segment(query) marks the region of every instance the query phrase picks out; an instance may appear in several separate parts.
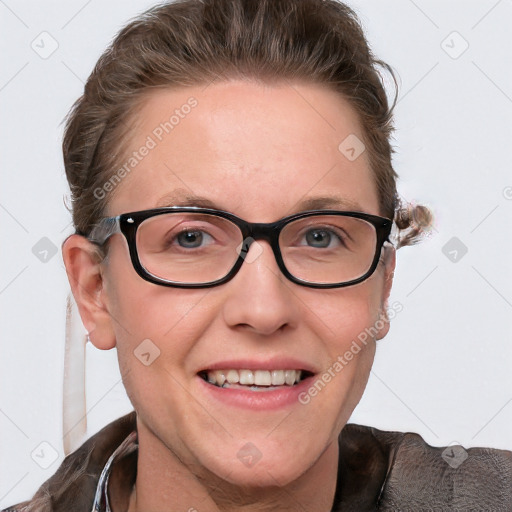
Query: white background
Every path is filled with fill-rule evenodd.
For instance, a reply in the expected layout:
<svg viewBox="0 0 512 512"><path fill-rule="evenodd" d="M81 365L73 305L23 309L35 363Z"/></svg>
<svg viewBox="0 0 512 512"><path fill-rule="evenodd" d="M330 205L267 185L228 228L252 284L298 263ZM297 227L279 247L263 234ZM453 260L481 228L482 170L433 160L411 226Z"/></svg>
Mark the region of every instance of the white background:
<svg viewBox="0 0 512 512"><path fill-rule="evenodd" d="M407 200L429 205L436 214L435 234L420 245L400 250L391 302L399 301L404 309L393 321L389 336L380 342L368 389L350 421L390 430L416 431L432 445L445 445L455 441L467 446L488 446L512 449L512 193L512 69L510 65L512 0L393 0L349 1L360 16L375 54L391 64L400 77L400 100L396 109L395 167L400 176L399 191ZM79 0L66 1L2 0L0 4L1 64L0 68L1 148L0 229L0 319L1 347L0 370L0 508L30 497L44 480L53 474L63 458L62 408L65 302L68 287L59 246L72 229L63 199L68 195L61 154L62 120L74 101L81 95L84 82L104 48L126 21L154 3L142 0L119 1ZM87 346L87 402L89 435L131 409L120 380L115 351L103 352ZM43 60L30 46L43 30L59 43L55 53ZM59 455L48 469L39 468L30 455L43 442L49 443ZM32 247L46 236L60 251L43 264L33 253ZM453 262L442 251L453 236L467 247L467 253Z"/></svg>

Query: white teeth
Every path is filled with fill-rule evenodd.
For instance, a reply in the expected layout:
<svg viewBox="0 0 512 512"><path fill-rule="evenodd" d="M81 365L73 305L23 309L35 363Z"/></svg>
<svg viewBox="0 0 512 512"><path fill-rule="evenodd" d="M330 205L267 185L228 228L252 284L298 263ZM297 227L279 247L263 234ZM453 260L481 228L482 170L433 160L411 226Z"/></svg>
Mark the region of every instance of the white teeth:
<svg viewBox="0 0 512 512"><path fill-rule="evenodd" d="M285 383L290 386L294 384L296 380L296 374L295 370L286 370L285 373Z"/></svg>
<svg viewBox="0 0 512 512"><path fill-rule="evenodd" d="M214 372L208 372L208 379L210 379L210 374L215 381L216 381L217 385L222 386L226 381L226 376L224 371L216 371Z"/></svg>
<svg viewBox="0 0 512 512"><path fill-rule="evenodd" d="M228 383L233 384L238 383L239 381L239 375L238 371L234 370L228 370L226 378Z"/></svg>
<svg viewBox="0 0 512 512"><path fill-rule="evenodd" d="M254 373L250 370L240 370L239 373L240 374L239 383L243 385L252 385L255 383L254 380Z"/></svg>
<svg viewBox="0 0 512 512"><path fill-rule="evenodd" d="M272 385L281 385L285 384L285 372L282 370L273 370L272 373Z"/></svg>
<svg viewBox="0 0 512 512"><path fill-rule="evenodd" d="M272 383L271 373L268 371L256 370L254 373L254 381L255 385L262 386L270 386Z"/></svg>
<svg viewBox="0 0 512 512"><path fill-rule="evenodd" d="M265 387L286 385L291 386L300 381L302 376L302 370L274 370L270 371L264 370L257 370L253 371L244 369L240 370L232 369L227 370L218 370L206 372L206 380L211 384L222 387L224 385L236 384L248 386L261 386Z"/></svg>

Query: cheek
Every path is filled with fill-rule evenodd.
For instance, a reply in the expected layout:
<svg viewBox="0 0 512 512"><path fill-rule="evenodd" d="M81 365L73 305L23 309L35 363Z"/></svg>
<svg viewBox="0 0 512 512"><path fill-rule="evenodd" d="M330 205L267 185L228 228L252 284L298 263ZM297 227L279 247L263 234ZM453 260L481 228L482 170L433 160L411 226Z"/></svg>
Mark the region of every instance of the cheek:
<svg viewBox="0 0 512 512"><path fill-rule="evenodd" d="M112 316L116 318L114 325L119 366L127 394L134 407L150 424L157 425L168 417L166 411L171 411L176 424L185 429L182 424L190 413L189 396L182 391L190 385L191 365L198 343L211 322L213 308L208 306L205 296L208 292L204 290L184 290L164 287L147 283L141 279L139 284L136 279L112 281L118 283L112 296Z"/></svg>
<svg viewBox="0 0 512 512"><path fill-rule="evenodd" d="M383 304L383 277L378 273L368 280L358 285L340 289L323 290L311 296L305 300L314 316L316 316L318 325L322 326L323 338L330 348L329 353L334 349L340 353L344 352L350 345L353 340L366 337L370 338L375 337L375 331L380 325L379 319L381 319Z"/></svg>
<svg viewBox="0 0 512 512"><path fill-rule="evenodd" d="M188 353L210 323L213 312L203 299L209 292L203 289L186 290L155 285L144 280L135 272L127 255L122 253L126 248L116 246L111 254L111 263L106 273L106 289L108 308L116 338L116 345L121 369L140 372L144 366L145 359L156 361L150 364L153 376L158 367L174 370L184 367L184 362ZM148 352L150 356L140 357Z"/></svg>
<svg viewBox="0 0 512 512"><path fill-rule="evenodd" d="M375 342L381 322L382 288L383 279L376 273L375 278L355 286L337 290L324 291L316 297L310 297L307 301L311 306L315 304L316 308L311 307L311 321L315 321L328 357L325 367L302 399L306 402L310 400L316 404L318 414L325 418L332 418L333 436L345 425L363 393L367 383L374 358L376 346Z"/></svg>

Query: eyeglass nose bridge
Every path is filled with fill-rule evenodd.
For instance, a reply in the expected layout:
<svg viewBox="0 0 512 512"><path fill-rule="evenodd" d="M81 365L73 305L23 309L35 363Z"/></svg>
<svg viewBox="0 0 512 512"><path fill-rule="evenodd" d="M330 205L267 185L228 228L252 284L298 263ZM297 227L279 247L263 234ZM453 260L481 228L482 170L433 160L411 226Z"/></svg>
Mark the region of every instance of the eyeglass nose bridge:
<svg viewBox="0 0 512 512"><path fill-rule="evenodd" d="M243 240L240 248L238 260L233 270L235 275L239 271L244 262L251 263L256 260L259 255L252 259L247 259L248 254L252 245L259 240L267 241L270 246L279 269L284 276L293 281L293 277L285 266L279 245L279 238L282 227L286 224L281 221L271 223L245 223L242 227Z"/></svg>
<svg viewBox="0 0 512 512"><path fill-rule="evenodd" d="M255 241L262 240L267 241L274 252L274 256L278 262L281 258L278 240L280 232L280 222L274 223L246 223L242 230L243 238L242 245L240 249L240 256L244 261L252 245Z"/></svg>

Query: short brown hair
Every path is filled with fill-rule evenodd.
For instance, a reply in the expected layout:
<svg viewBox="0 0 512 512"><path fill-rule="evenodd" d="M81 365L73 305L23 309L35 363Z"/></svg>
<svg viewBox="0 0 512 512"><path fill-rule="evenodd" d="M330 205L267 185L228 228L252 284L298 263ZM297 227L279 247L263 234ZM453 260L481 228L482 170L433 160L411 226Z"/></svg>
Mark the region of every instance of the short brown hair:
<svg viewBox="0 0 512 512"><path fill-rule="evenodd" d="M178 0L171 3L160 4L142 14L123 28L98 61L85 86L84 94L76 101L67 117L63 146L65 168L72 195L72 214L76 232L86 235L104 214L111 193L98 198L95 192L111 178L120 164L130 126L139 105L150 89L205 84L217 79L241 78L269 83L290 80L306 81L325 85L340 93L357 112L363 127L363 136L378 192L381 214L396 221L398 228L407 232L399 239L399 246L414 243L424 227L430 223L430 211L420 206L410 209L402 209L396 191L396 175L391 162L393 150L390 140L392 131L392 113L397 97L396 79L389 65L373 56L355 13L346 5L335 0ZM390 108L380 73L387 71L395 84L395 99Z"/></svg>

